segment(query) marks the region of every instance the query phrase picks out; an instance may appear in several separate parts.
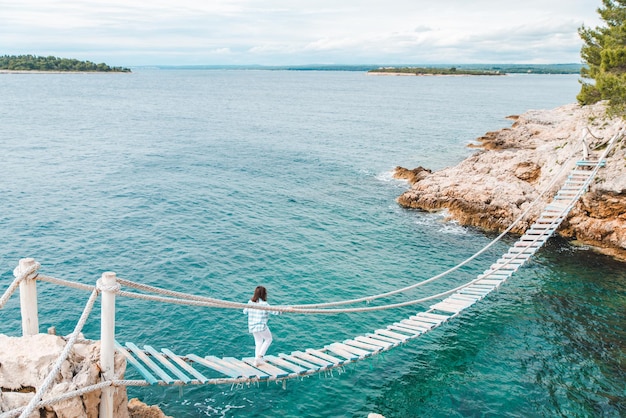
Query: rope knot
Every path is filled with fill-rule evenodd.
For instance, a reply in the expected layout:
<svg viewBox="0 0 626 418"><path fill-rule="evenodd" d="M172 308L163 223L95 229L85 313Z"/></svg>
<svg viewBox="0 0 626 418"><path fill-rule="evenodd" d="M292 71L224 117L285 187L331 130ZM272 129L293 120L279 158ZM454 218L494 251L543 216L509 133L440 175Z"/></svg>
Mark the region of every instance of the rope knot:
<svg viewBox="0 0 626 418"><path fill-rule="evenodd" d="M30 266L23 271L21 269L19 265L14 269L13 273L15 278L19 281L36 279L38 275L37 270L41 267L40 263L36 262Z"/></svg>
<svg viewBox="0 0 626 418"><path fill-rule="evenodd" d="M102 291L117 293L121 290L121 285L118 283L114 284L116 285L108 286L103 284L101 280L102 279L98 279L96 283L96 288L100 294Z"/></svg>

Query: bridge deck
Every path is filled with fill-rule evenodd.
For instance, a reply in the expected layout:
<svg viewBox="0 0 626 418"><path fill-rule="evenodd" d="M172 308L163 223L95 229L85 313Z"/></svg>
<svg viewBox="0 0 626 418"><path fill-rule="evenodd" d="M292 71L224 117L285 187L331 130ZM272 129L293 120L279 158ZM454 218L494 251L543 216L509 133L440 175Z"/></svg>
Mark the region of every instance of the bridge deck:
<svg viewBox="0 0 626 418"><path fill-rule="evenodd" d="M429 310L422 312L371 333L340 342L335 342L318 349L309 349L276 356L266 356L266 364L255 366L252 358L235 359L231 357L199 356L194 354L178 355L167 349L158 350L146 345L140 348L132 343L117 344L117 348L134 368L151 384L169 385L174 384L211 384L284 380L327 371L367 358L395 347L435 329L479 301L502 284L530 258L554 233L586 188L593 174L593 166L604 165L604 161L579 161L549 206L547 205L537 220L510 248L505 254L467 286L431 306Z"/></svg>

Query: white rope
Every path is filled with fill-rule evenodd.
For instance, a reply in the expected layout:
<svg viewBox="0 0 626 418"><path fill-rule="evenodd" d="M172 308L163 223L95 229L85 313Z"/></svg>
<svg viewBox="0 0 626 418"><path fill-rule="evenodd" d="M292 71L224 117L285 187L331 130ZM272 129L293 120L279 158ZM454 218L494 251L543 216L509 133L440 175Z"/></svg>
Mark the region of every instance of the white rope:
<svg viewBox="0 0 626 418"><path fill-rule="evenodd" d="M40 267L40 263L36 262L23 271L21 269L19 265L14 269L13 273L15 278L12 282L9 287L4 293L0 300L0 309L2 309L7 302L23 280L29 280L37 278L37 271Z"/></svg>
<svg viewBox="0 0 626 418"><path fill-rule="evenodd" d="M39 281L47 282L58 285L63 286L69 287L81 290L85 290L90 292L97 288L95 286L66 280L43 275L39 275L38 278Z"/></svg>
<svg viewBox="0 0 626 418"><path fill-rule="evenodd" d="M20 418L28 417L34 410L39 401L41 401L43 394L45 394L57 376L64 362L67 358L93 307L98 294L94 289L73 332L63 351L57 359L55 365L25 409L20 415Z"/></svg>
<svg viewBox="0 0 626 418"><path fill-rule="evenodd" d="M100 292L106 291L109 292L117 293L121 290L121 285L117 282L113 285L104 285L101 279L98 279L96 283L96 289Z"/></svg>
<svg viewBox="0 0 626 418"><path fill-rule="evenodd" d="M381 310L382 307L362 308L356 308L344 310L327 310L321 311L315 308L325 308L365 302L369 303L374 300L400 294L432 282L446 276L472 261L485 252L503 238L518 223L527 215L534 206L554 185L568 166L567 164L563 164L560 171L554 176L552 180L527 208L515 221L496 238L472 256L444 272L422 281L403 288L380 294L353 299L319 304L303 304L287 306L255 307L255 309L284 312L305 313L326 313L361 312L371 310ZM181 299L186 299L198 302L189 305L238 309L246 308L248 304L238 303L220 299L204 297L168 290L121 279L117 280L129 287L170 296L176 296L180 299L172 299L162 300L157 298L152 299L130 292L119 295L130 297L180 304L185 304ZM428 297L397 304L384 305L390 308L417 304L437 297ZM569 161L578 151L574 151L565 161ZM444 292L443 296L452 293ZM469 284L459 287L461 288Z"/></svg>
<svg viewBox="0 0 626 418"><path fill-rule="evenodd" d="M472 256L446 271L421 282L399 289L381 294L348 300L317 304L289 305L291 306L279 305L265 307L261 306L256 307L261 310L307 314L329 314L376 311L414 305L449 295L474 283L478 278L448 291L421 298L398 303L381 305L373 307L366 307L335 309L326 309L331 307L364 302L369 303L374 300L399 294L416 288L439 279L457 270L479 256L501 239L518 223L525 217L544 194L554 185L568 165L563 163L562 169L553 178L551 182L513 223L496 238ZM193 306L226 308L231 309L243 309L248 307L248 303L241 303L189 294L156 287L118 278L116 286L103 286L99 279L97 283L97 290L107 290L116 293L121 296L152 301ZM123 291L119 290L121 284L128 287L159 294L167 295L167 297L149 295ZM78 285L82 288L91 288L86 285ZM58 284L62 284L60 279L54 279ZM54 281L47 277L42 280ZM567 158L571 159L574 153ZM511 261L507 261L502 267Z"/></svg>

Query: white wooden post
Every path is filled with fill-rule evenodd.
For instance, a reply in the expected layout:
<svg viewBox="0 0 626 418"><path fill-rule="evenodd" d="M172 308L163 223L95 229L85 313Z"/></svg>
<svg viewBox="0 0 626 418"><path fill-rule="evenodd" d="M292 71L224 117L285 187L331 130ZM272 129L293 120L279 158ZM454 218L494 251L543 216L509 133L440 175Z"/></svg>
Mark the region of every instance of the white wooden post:
<svg viewBox="0 0 626 418"><path fill-rule="evenodd" d="M38 307L36 281L34 278L27 277L21 281L19 286L20 292L20 307L21 311L23 336L31 335L35 335L39 333L38 314ZM18 269L20 273L15 275L16 277L23 272L30 268L35 264L35 260L32 258L24 258L19 261Z"/></svg>
<svg viewBox="0 0 626 418"><path fill-rule="evenodd" d="M589 147L587 143L583 137L582 143L583 153L583 160L588 160L589 156Z"/></svg>
<svg viewBox="0 0 626 418"><path fill-rule="evenodd" d="M115 272L104 272L101 278L102 291L101 310L101 347L100 364L104 377L108 380L114 378L115 330L115 292L110 289L117 284ZM114 388L110 386L102 389L99 416L101 418L113 418L113 402Z"/></svg>

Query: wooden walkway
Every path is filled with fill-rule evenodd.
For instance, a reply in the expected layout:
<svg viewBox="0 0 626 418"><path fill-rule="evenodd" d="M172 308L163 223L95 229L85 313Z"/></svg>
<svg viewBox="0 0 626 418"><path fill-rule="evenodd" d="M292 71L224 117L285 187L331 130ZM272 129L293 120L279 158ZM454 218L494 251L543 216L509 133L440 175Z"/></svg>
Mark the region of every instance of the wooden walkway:
<svg viewBox="0 0 626 418"><path fill-rule="evenodd" d="M157 350L147 344L140 348L129 341L123 346L118 343L116 347L149 384L165 385L212 384L228 384L264 381L277 381L305 376L331 370L378 354L416 338L438 327L479 301L502 284L534 255L553 234L578 200L585 192L595 173L594 168L604 165L604 161L579 161L551 203L546 206L537 220L510 248L506 253L470 284L430 307L427 311L419 313L381 329L340 342L335 342L318 349L311 349L273 356L266 356L266 363L255 367L252 358L237 359L230 357L201 356L193 354L179 355L167 349Z"/></svg>

